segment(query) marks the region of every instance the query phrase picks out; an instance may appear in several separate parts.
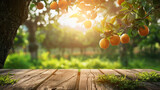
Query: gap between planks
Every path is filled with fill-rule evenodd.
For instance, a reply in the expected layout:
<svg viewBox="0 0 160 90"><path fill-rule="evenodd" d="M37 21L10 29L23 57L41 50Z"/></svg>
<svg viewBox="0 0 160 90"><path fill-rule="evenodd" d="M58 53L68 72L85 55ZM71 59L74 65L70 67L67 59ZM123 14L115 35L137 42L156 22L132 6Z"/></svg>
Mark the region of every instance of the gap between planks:
<svg viewBox="0 0 160 90"><path fill-rule="evenodd" d="M57 68L53 73L44 80L38 84L38 85L33 88L32 90L37 90L37 89L41 84L47 80L53 75L54 75L54 72L55 74L58 70Z"/></svg>

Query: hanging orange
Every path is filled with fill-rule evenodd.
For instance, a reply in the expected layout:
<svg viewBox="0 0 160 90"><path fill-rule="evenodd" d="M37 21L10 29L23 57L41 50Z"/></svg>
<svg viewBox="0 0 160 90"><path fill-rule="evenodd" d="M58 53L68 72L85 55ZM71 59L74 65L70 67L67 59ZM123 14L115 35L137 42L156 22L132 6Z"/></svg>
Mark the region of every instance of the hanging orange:
<svg viewBox="0 0 160 90"><path fill-rule="evenodd" d="M127 35L129 34L123 34L120 38L121 43L124 44L129 43L130 39L131 38Z"/></svg>
<svg viewBox="0 0 160 90"><path fill-rule="evenodd" d="M110 37L110 42L112 46L119 45L120 41L120 37L118 35L114 35Z"/></svg>
<svg viewBox="0 0 160 90"><path fill-rule="evenodd" d="M122 3L126 0L117 0L117 2L120 6L121 4Z"/></svg>
<svg viewBox="0 0 160 90"><path fill-rule="evenodd" d="M36 4L37 9L43 9L44 7L43 3L39 2L38 1L37 6Z"/></svg>
<svg viewBox="0 0 160 90"><path fill-rule="evenodd" d="M60 0L58 4L59 8L61 8L63 10L67 8L68 6L68 2L65 0Z"/></svg>
<svg viewBox="0 0 160 90"><path fill-rule="evenodd" d="M84 24L85 28L87 28L87 29L91 27L92 25L91 21L87 20L89 21L85 21Z"/></svg>
<svg viewBox="0 0 160 90"><path fill-rule="evenodd" d="M138 32L141 36L145 36L149 34L149 29L145 24L143 29L143 27L140 27L138 31Z"/></svg>
<svg viewBox="0 0 160 90"><path fill-rule="evenodd" d="M104 49L108 48L109 46L109 40L108 40L104 38L102 38L99 42L99 46Z"/></svg>
<svg viewBox="0 0 160 90"><path fill-rule="evenodd" d="M57 10L58 5L56 1L54 1L50 4L50 8L55 10L56 8Z"/></svg>
<svg viewBox="0 0 160 90"><path fill-rule="evenodd" d="M91 12L92 14L90 18L93 19L95 19L97 16L97 12L93 12L95 11Z"/></svg>

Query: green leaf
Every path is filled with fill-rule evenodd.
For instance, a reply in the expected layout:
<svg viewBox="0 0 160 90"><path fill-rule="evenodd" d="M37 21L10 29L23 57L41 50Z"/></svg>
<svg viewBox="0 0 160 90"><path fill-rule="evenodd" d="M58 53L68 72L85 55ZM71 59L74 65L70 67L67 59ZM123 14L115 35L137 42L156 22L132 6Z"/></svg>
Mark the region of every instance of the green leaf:
<svg viewBox="0 0 160 90"><path fill-rule="evenodd" d="M30 10L34 9L32 8L35 7L35 4L32 3L30 6Z"/></svg>
<svg viewBox="0 0 160 90"><path fill-rule="evenodd" d="M129 3L132 3L132 0L128 0Z"/></svg>
<svg viewBox="0 0 160 90"><path fill-rule="evenodd" d="M149 24L149 20L147 19L145 19L145 22L148 27Z"/></svg>
<svg viewBox="0 0 160 90"><path fill-rule="evenodd" d="M123 7L129 8L129 4L125 1L120 5Z"/></svg>
<svg viewBox="0 0 160 90"><path fill-rule="evenodd" d="M124 11L128 10L128 8L123 8L119 11Z"/></svg>
<svg viewBox="0 0 160 90"><path fill-rule="evenodd" d="M110 21L111 25L112 24L115 22L116 18L116 16L114 16Z"/></svg>
<svg viewBox="0 0 160 90"><path fill-rule="evenodd" d="M143 18L145 15L145 11L143 7L141 7L138 12L139 17Z"/></svg>

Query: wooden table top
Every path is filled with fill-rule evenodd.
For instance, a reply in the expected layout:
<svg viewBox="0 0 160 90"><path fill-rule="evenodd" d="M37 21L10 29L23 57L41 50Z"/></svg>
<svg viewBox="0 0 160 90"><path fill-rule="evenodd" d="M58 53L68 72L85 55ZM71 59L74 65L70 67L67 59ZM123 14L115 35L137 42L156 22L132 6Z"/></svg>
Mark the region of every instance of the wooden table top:
<svg viewBox="0 0 160 90"><path fill-rule="evenodd" d="M0 74L5 74L9 72L9 73L14 74L12 77L19 80L18 82L12 85L10 85L0 86L0 90L114 90L114 89L106 84L100 84L96 83L95 79L96 79L98 75L106 74L123 75L123 76L126 75L126 77L130 79L134 79L135 78L135 74L141 72L150 72L154 71L160 74L160 71L158 71L151 69L79 69L81 70L75 69L0 69ZM145 89L148 90L160 90L160 82L145 82Z"/></svg>

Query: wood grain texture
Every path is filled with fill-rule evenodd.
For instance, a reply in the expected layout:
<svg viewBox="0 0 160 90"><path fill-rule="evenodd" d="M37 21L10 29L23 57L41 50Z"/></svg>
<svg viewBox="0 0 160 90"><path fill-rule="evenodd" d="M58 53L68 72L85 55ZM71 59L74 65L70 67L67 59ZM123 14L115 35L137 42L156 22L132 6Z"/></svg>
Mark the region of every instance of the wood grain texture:
<svg viewBox="0 0 160 90"><path fill-rule="evenodd" d="M76 82L78 73L78 70L76 69L60 69L57 71L49 78L38 87L37 90L75 90L76 86Z"/></svg>
<svg viewBox="0 0 160 90"><path fill-rule="evenodd" d="M3 73L13 70L11 69L0 69L0 74Z"/></svg>
<svg viewBox="0 0 160 90"><path fill-rule="evenodd" d="M98 83L96 80L98 75L102 75L104 73L102 73L97 69L83 69L81 70L80 79L79 86L79 90L112 90L112 88L110 88L107 84L105 85L101 83Z"/></svg>
<svg viewBox="0 0 160 90"><path fill-rule="evenodd" d="M24 73L31 70L32 69L6 69L0 73L1 74L8 74L6 73L15 74L17 75L18 74Z"/></svg>
<svg viewBox="0 0 160 90"><path fill-rule="evenodd" d="M111 69L100 69L101 72L106 75L113 75L120 76L122 74L120 74L115 71Z"/></svg>
<svg viewBox="0 0 160 90"><path fill-rule="evenodd" d="M126 75L127 78L130 79L134 80L137 79L136 74L140 72L150 72L154 71L158 73L160 72L160 71L158 71L150 69L81 69L81 71L79 73L77 69L61 69L57 70L53 69L34 69L36 70L28 69L0 69L1 73L0 74L8 74L6 73L16 74L12 76L12 78L17 79L19 79L20 80L16 83L12 85L10 85L0 86L0 90L115 90L114 87L111 86L106 83L99 83L96 81L98 76L104 74L109 74L109 75L113 74L119 76L124 75L122 76ZM143 82L142 84L146 85L145 86L144 88L140 88L140 90L145 88L145 90L160 90L160 82Z"/></svg>
<svg viewBox="0 0 160 90"><path fill-rule="evenodd" d="M132 69L139 72L157 72L160 76L160 71L155 70L151 69Z"/></svg>
<svg viewBox="0 0 160 90"><path fill-rule="evenodd" d="M35 87L35 85L36 85L45 79L44 76L43 78L39 78L43 76L42 75L45 75L45 72L49 70L47 69L43 69L29 70L30 71L26 70L24 70L16 69L11 72L11 73L15 74L13 77L13 78L18 80L18 82L12 85L3 86L2 89L7 90L9 89L14 90L24 90ZM33 81L38 78L41 80Z"/></svg>

